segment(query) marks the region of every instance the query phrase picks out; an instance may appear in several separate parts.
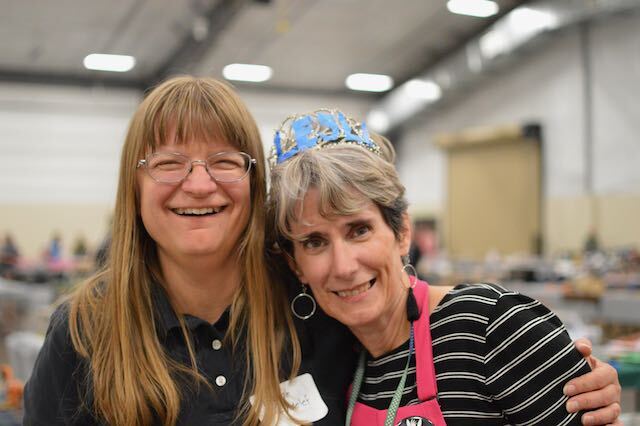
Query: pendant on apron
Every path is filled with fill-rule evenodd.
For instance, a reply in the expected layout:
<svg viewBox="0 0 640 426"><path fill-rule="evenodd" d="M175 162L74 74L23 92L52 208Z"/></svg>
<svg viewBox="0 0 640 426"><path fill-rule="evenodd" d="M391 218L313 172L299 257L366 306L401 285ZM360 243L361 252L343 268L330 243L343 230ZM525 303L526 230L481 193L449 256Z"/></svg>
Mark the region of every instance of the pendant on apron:
<svg viewBox="0 0 640 426"><path fill-rule="evenodd" d="M417 416L413 416L401 420L396 426L434 426L434 424L429 420L423 417Z"/></svg>

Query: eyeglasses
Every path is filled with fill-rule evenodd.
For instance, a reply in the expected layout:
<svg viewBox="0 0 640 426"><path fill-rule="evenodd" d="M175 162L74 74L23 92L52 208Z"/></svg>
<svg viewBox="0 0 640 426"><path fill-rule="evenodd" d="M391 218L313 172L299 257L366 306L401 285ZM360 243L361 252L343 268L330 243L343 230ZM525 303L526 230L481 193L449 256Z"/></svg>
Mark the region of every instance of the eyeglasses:
<svg viewBox="0 0 640 426"><path fill-rule="evenodd" d="M139 160L137 164L137 168L144 167L149 176L156 181L162 183L178 183L185 179L193 169L194 164L200 164L204 166L211 177L217 182L229 183L239 181L245 178L251 169L252 164L256 164L256 160L252 158L249 154L242 152L220 152L209 156L204 160L192 160L188 157L179 153L154 153L149 155L144 159Z"/></svg>

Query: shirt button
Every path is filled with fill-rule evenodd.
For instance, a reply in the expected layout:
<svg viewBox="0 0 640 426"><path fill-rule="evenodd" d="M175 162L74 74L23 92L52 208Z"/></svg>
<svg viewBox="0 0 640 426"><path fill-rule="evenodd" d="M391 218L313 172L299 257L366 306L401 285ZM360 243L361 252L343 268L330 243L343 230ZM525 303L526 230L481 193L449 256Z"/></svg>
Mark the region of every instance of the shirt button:
<svg viewBox="0 0 640 426"><path fill-rule="evenodd" d="M220 387L224 386L226 383L226 379L224 376L220 375L221 376L217 376L215 380L215 383Z"/></svg>
<svg viewBox="0 0 640 426"><path fill-rule="evenodd" d="M222 342L220 340L216 339L215 338L212 342L212 348L217 351L217 350L221 349L222 346Z"/></svg>

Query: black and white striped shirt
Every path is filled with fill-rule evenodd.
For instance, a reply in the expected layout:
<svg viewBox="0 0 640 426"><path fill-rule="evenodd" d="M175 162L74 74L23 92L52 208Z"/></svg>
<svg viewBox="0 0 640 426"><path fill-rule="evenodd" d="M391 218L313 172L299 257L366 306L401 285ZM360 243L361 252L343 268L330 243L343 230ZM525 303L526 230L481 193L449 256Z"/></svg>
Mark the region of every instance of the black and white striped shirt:
<svg viewBox="0 0 640 426"><path fill-rule="evenodd" d="M568 414L565 409L566 398L561 391L566 381L589 371L588 364L576 350L560 320L542 304L528 297L493 284L462 284L449 292L430 316L430 324L438 391L438 400L448 425L567 425L580 424L580 414ZM359 401L375 408L387 409L405 366L408 352L408 343L381 358L368 360ZM415 359L412 359L401 406L418 403L415 381Z"/></svg>

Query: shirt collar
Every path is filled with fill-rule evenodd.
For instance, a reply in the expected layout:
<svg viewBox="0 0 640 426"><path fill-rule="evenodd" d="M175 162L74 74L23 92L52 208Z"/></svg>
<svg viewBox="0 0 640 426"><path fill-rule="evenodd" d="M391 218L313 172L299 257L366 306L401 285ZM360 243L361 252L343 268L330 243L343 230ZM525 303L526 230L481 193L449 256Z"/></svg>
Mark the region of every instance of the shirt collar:
<svg viewBox="0 0 640 426"><path fill-rule="evenodd" d="M152 283L152 298L155 314L155 321L158 332L161 337L165 338L175 330L180 330L180 323L178 317L172 307L165 289L159 283ZM195 330L198 326L203 325L211 326L211 324L200 318L187 314L183 315L186 327L191 331ZM222 333L226 333L229 324L230 310L230 306L223 313L219 319L213 325L216 329Z"/></svg>

